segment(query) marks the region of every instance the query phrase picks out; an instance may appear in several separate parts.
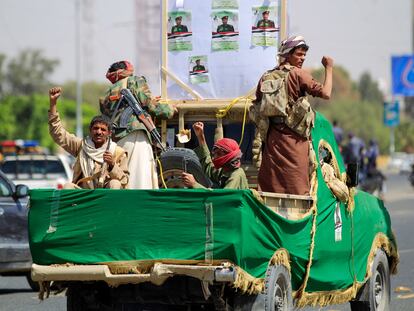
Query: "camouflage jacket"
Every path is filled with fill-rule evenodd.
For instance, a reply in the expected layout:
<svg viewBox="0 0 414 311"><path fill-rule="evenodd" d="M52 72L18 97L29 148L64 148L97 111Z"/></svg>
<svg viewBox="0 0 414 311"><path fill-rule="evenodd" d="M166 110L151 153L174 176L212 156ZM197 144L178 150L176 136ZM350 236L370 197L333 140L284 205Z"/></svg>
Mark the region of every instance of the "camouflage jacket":
<svg viewBox="0 0 414 311"><path fill-rule="evenodd" d="M199 158L205 173L214 183L218 184L219 188L230 189L248 189L248 181L244 171L242 168L237 168L233 170L229 171L225 171L222 169L216 169L213 164L211 159L210 152L206 144L198 147L194 150ZM193 188L203 188L205 187L197 183Z"/></svg>
<svg viewBox="0 0 414 311"><path fill-rule="evenodd" d="M173 108L167 104L159 104L156 100L151 98L151 92L144 77L130 76L113 84L107 91L104 98L100 100L100 109L101 113L111 118L113 114L119 99L121 89L128 88L132 93L144 109L154 118L167 119L172 117L174 113ZM114 116L114 121L115 127L113 136L115 141L119 140L134 131L139 130L145 131L151 142L151 136L144 125L139 121L135 114L131 114L126 121L122 117L128 105L123 103ZM120 122L124 120L126 122Z"/></svg>

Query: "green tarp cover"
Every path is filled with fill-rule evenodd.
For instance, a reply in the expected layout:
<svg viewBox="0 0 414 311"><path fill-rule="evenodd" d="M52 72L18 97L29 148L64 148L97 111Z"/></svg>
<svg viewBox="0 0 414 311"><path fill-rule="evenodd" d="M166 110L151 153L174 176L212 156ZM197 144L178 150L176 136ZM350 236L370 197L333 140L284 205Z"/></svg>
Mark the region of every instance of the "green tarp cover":
<svg viewBox="0 0 414 311"><path fill-rule="evenodd" d="M201 260L210 259L231 261L256 278L264 278L269 261L277 249L284 248L289 251L293 289L297 290L303 282L310 254L313 221L317 221L314 239L313 259L306 291L310 292L349 288L353 283L354 275L358 281L363 281L366 273L368 256L376 234L382 232L394 243L389 216L381 201L370 195L359 191L355 198L355 209L351 215L344 204L340 204L342 223L341 239L335 242L335 224L334 217L337 201L325 184L318 167L317 212L297 221L287 220L275 213L255 199L250 190L163 189L157 190L65 190L39 189L30 191L31 205L29 215L29 230L30 246L34 263L42 265L71 263L84 264L134 260ZM341 172L344 167L334 140L330 124L319 113L313 135L315 151L322 139L331 145L338 159Z"/></svg>

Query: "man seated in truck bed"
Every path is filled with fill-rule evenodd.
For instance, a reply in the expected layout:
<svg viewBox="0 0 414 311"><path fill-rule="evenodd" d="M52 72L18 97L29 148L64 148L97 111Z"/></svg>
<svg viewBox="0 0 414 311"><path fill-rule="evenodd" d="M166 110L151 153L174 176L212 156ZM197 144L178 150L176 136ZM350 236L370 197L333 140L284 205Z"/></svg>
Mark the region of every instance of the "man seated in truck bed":
<svg viewBox="0 0 414 311"><path fill-rule="evenodd" d="M224 138L217 141L214 145L212 152L213 158L210 157L210 153L204 135L204 124L201 122L196 122L193 126L194 131L199 143L199 147L194 150L199 158L205 173L209 178L221 188L238 189L248 189L248 182L244 170L240 167L242 154L236 141L228 138ZM183 172L182 177L184 185L190 188L204 188L203 186L196 182L193 175Z"/></svg>
<svg viewBox="0 0 414 311"><path fill-rule="evenodd" d="M110 140L111 132L111 121L106 116L97 116L92 119L89 126L90 132L89 136L84 139L78 137L66 131L62 125L56 106L62 91L60 87L56 87L49 90L50 107L49 112L49 132L55 142L69 153L76 158L73 170L74 171L72 183L68 183L63 186L68 189L81 188L93 189L96 188L109 188L116 189L125 188L128 183L129 172L127 167L128 161L127 153L114 142Z"/></svg>

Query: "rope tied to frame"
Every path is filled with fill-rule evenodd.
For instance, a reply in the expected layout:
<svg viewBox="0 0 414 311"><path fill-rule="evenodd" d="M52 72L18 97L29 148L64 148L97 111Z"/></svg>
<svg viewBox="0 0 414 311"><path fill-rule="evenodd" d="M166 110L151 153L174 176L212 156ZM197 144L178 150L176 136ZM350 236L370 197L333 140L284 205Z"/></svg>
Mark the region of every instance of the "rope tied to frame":
<svg viewBox="0 0 414 311"><path fill-rule="evenodd" d="M247 117L247 109L249 105L252 101L252 98L248 96L242 96L236 98L232 100L232 102L225 107L218 110L216 114L216 117L221 119L225 117L230 110L232 109L235 104L244 100L244 107L243 120L242 125L241 138L239 142L239 146L241 146L242 142L243 142L245 126Z"/></svg>

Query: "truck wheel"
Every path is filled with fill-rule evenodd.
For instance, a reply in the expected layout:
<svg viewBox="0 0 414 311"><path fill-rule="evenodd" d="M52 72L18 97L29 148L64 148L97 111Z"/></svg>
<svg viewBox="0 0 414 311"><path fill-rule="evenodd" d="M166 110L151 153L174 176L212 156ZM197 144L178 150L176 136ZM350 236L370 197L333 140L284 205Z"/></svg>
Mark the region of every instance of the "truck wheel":
<svg viewBox="0 0 414 311"><path fill-rule="evenodd" d="M233 311L263 311L264 309L264 303L265 301L264 294L260 293L261 294L254 295L250 295L244 294L240 295L236 295L234 299Z"/></svg>
<svg viewBox="0 0 414 311"><path fill-rule="evenodd" d="M354 301L350 301L351 309L353 311L389 311L390 295L390 277L388 260L386 255L382 249L378 249L375 254L374 262L373 263L371 272L372 272L371 276L367 282L365 286L368 294L361 298L366 300Z"/></svg>
<svg viewBox="0 0 414 311"><path fill-rule="evenodd" d="M265 287L265 311L289 311L293 309L292 298L292 291L290 275L288 269L284 266L279 265L275 266L270 266L266 272Z"/></svg>
<svg viewBox="0 0 414 311"><path fill-rule="evenodd" d="M184 170L193 175L197 182L208 188L212 187L212 183L204 173L198 157L193 150L185 148L171 148L162 153L159 159L161 163L161 167L159 167L159 174L158 179L160 188L164 187L161 176L161 172L167 188L184 188L181 179L181 174Z"/></svg>
<svg viewBox="0 0 414 311"><path fill-rule="evenodd" d="M29 285L33 291L38 292L40 289L39 283L35 281L33 281L31 277L31 273L29 271L26 275L26 278Z"/></svg>

